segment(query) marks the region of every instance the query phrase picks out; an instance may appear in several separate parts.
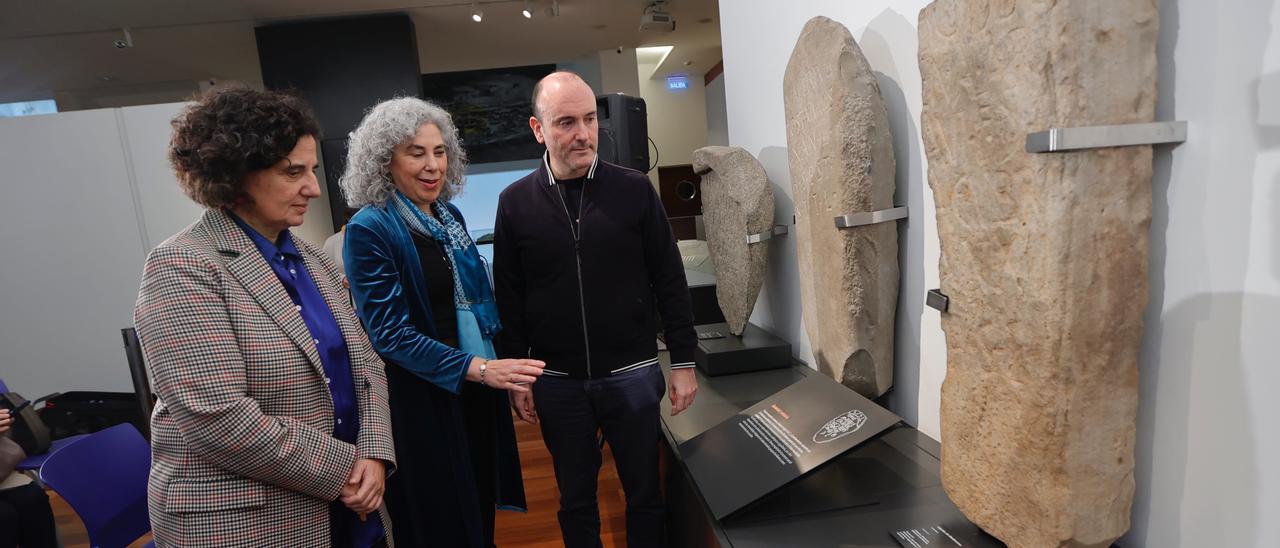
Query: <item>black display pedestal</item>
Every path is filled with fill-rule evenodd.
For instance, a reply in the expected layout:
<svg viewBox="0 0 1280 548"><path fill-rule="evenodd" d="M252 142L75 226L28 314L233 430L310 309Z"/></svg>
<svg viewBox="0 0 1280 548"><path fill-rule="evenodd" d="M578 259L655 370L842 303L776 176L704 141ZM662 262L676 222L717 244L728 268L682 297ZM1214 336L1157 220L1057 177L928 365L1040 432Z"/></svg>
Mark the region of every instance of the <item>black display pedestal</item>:
<svg viewBox="0 0 1280 548"><path fill-rule="evenodd" d="M750 323L747 323L742 336L735 336L729 330L727 323L713 323L695 326L698 336L698 344L695 350L695 364L704 375L716 376L791 367L791 344Z"/></svg>

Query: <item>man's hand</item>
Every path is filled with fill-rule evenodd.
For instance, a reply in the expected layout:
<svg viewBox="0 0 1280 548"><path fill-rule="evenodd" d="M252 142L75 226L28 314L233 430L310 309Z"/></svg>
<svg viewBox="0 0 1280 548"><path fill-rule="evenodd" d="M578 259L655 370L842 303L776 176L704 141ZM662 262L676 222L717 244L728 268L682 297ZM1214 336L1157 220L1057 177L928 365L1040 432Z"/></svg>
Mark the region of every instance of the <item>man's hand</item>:
<svg viewBox="0 0 1280 548"><path fill-rule="evenodd" d="M381 506L385 487L385 467L382 461L374 459L360 459L355 464L347 481L343 486L340 498L341 502L358 514L363 522L366 518L367 514L376 512Z"/></svg>
<svg viewBox="0 0 1280 548"><path fill-rule="evenodd" d="M669 380L669 395L672 407L671 416L676 416L690 406L694 401L697 390L697 383L693 368L685 368L672 371Z"/></svg>
<svg viewBox="0 0 1280 548"><path fill-rule="evenodd" d="M12 416L10 414L9 410L5 409L0 409L0 433L7 432L10 428L12 424L13 420Z"/></svg>
<svg viewBox="0 0 1280 548"><path fill-rule="evenodd" d="M520 419L531 424L537 424L538 422L533 396L531 391L518 392L514 391L509 391L509 397L512 407Z"/></svg>

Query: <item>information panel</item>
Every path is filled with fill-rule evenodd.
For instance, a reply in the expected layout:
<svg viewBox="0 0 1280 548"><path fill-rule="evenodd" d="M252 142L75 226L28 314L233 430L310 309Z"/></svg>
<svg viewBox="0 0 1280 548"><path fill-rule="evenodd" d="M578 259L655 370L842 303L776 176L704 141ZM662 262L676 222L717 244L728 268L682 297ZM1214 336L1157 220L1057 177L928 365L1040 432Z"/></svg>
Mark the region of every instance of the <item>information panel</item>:
<svg viewBox="0 0 1280 548"><path fill-rule="evenodd" d="M818 468L828 461L900 422L900 418L853 391L825 377L810 375L792 385L770 396L679 446L680 452L716 519L723 519L773 491Z"/></svg>

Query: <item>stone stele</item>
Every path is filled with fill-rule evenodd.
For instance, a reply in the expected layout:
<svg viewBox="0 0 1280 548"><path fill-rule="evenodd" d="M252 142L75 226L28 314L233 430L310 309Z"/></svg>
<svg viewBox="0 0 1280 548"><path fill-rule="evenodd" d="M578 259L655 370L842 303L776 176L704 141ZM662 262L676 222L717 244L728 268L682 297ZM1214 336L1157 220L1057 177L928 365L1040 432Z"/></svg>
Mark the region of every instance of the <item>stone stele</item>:
<svg viewBox="0 0 1280 548"><path fill-rule="evenodd" d="M764 280L767 256L768 241L748 244L748 235L770 233L773 225L774 202L773 191L763 167L756 158L744 149L737 147L710 146L695 150L693 160L693 169L700 174L704 222L709 251L715 268L717 300L732 334L741 335L754 306Z"/></svg>
<svg viewBox="0 0 1280 548"><path fill-rule="evenodd" d="M1148 233L1151 216L1152 147L1141 146L1043 154L1025 152L1025 135L1051 128L1152 122L1156 92L1157 0L937 0L919 14L920 66L923 83L922 126L941 245L941 291L950 297L949 312L942 316L949 362L941 399L942 479L947 493L969 519L1013 547L1108 546L1130 527L1138 382L1137 363L1147 291Z"/></svg>
<svg viewBox="0 0 1280 548"><path fill-rule="evenodd" d="M784 93L790 173L795 211L795 231L803 321L818 369L865 396L873 399L885 393L893 384L894 328L899 279L897 226L893 221L839 230L833 222L838 215L892 209L895 186L895 159L887 113L876 76L846 27L825 17L814 17L803 27L784 74Z"/></svg>

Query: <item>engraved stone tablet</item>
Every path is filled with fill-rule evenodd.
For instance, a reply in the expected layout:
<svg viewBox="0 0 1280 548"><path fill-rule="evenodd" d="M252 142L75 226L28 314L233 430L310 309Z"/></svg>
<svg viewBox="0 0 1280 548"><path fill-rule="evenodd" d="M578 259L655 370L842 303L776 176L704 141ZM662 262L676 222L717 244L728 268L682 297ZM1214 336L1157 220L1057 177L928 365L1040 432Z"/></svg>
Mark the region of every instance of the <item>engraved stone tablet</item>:
<svg viewBox="0 0 1280 548"><path fill-rule="evenodd" d="M1107 546L1129 528L1138 388L1137 361L1147 289L1148 230L1151 217L1152 148L1140 146L1047 154L1025 152L1025 135L1048 128L1152 122L1156 97L1157 6L1155 0L1060 0L1056 2L997 0L937 0L921 12L919 28L924 100L922 123L941 245L941 292L949 297L948 311L942 318L949 358L941 405L943 485L966 517L1011 546Z"/></svg>
<svg viewBox="0 0 1280 548"><path fill-rule="evenodd" d="M803 320L818 369L868 398L878 397L892 387L894 328L899 276L896 223L888 222L843 229L835 227L835 216L893 208L895 161L889 122L877 79L846 27L824 17L816 17L805 24L783 76L789 160L796 219L796 241Z"/></svg>
<svg viewBox="0 0 1280 548"><path fill-rule="evenodd" d="M772 229L774 209L773 191L763 167L756 158L744 149L737 147L710 146L694 151L693 169L702 174L701 186L704 222L709 249L716 273L716 293L718 302L731 332L741 336L763 283L768 245L767 241L749 244L748 235L768 233Z"/></svg>

